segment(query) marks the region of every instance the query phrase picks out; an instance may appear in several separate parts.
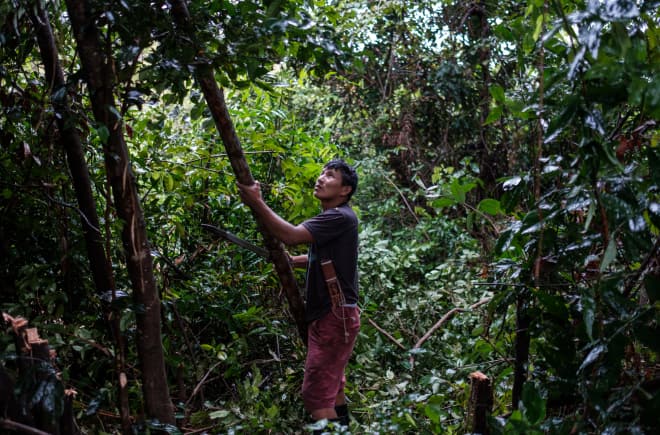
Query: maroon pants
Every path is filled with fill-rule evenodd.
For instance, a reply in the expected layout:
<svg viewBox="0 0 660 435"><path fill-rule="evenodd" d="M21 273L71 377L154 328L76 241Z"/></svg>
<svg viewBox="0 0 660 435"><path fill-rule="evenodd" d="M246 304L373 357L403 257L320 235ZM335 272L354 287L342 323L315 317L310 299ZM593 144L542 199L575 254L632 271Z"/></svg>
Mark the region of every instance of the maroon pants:
<svg viewBox="0 0 660 435"><path fill-rule="evenodd" d="M310 412L324 408L334 408L336 395L343 390L346 381L344 371L352 352L360 326L360 320L359 307L341 307L310 323L308 329L308 347L302 391L305 408Z"/></svg>

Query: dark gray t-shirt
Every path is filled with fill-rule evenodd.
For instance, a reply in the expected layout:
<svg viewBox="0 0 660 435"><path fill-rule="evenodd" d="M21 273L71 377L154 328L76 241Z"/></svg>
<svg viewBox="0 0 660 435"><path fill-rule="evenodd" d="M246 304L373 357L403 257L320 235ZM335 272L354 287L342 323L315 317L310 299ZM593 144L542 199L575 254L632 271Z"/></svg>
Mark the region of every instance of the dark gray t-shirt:
<svg viewBox="0 0 660 435"><path fill-rule="evenodd" d="M332 259L347 304L356 304L358 300L358 283L357 262L358 240L358 219L351 207L347 203L334 208L325 210L314 218L305 221L301 224L312 234L314 241L311 245L308 255L308 263L306 283L306 320L310 322L321 317L331 310L331 302L320 265L321 260Z"/></svg>

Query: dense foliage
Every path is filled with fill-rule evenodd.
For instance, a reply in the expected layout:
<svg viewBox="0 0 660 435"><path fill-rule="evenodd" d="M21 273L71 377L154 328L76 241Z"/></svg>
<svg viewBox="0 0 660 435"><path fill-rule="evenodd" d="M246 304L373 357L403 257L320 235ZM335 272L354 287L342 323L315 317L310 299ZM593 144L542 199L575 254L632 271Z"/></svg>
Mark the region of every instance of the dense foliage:
<svg viewBox="0 0 660 435"><path fill-rule="evenodd" d="M1 311L28 319L57 353L57 375L40 384L19 376L19 352L8 332L0 337L1 373L10 376L24 413L39 408L57 418L61 413L61 385L77 390L74 407L78 424L88 432L120 432L118 374L124 360L128 377L128 404L136 433L158 427L173 433L190 431L303 433L309 421L299 396L305 351L270 263L203 230L201 223L212 223L258 245L261 239L251 214L238 200L231 165L192 72L201 65L213 67L254 177L261 181L267 202L285 218L298 223L318 211L310 189L323 162L338 155L356 165L361 180L353 204L360 217L360 271L362 328L350 366L347 388L354 433L468 433L469 374L478 370L490 377L495 395L490 426L491 433L654 433L660 408L658 363L659 307L660 59L658 1L608 0L604 1L440 2L427 0L347 1L189 1L196 39L187 38L172 25L168 3L89 1L116 73L117 116L122 125L145 218L160 300L167 374L179 428L163 427L145 415L136 343L138 306L132 300L119 219L113 203L102 152L109 130L94 121L64 3L47 3L67 83L58 95L47 81L29 17L35 3L13 0L0 5L0 268ZM66 94L81 138L115 286L112 298L93 287L84 243L83 216L76 199L53 103ZM108 325L108 311L119 317L119 331ZM304 247L290 247L290 253L304 253Z"/></svg>

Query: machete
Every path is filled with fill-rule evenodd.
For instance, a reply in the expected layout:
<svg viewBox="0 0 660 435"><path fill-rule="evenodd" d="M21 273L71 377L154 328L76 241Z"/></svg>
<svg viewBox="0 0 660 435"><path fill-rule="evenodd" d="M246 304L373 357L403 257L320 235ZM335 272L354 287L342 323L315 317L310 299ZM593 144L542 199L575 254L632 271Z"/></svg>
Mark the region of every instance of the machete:
<svg viewBox="0 0 660 435"><path fill-rule="evenodd" d="M203 228L233 243L239 246L249 250L253 252L266 259L269 259L270 255L267 249L263 248L245 240L240 238L229 232L213 225L207 224L200 224Z"/></svg>

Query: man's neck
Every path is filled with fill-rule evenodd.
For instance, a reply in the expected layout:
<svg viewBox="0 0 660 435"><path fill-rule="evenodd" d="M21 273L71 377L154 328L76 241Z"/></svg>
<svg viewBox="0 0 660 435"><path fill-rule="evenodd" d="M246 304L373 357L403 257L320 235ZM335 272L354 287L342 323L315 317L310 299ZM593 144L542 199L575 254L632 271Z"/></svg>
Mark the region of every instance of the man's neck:
<svg viewBox="0 0 660 435"><path fill-rule="evenodd" d="M330 200L323 201L321 202L321 206L324 211L333 208L337 207L346 203L347 199L344 196Z"/></svg>

